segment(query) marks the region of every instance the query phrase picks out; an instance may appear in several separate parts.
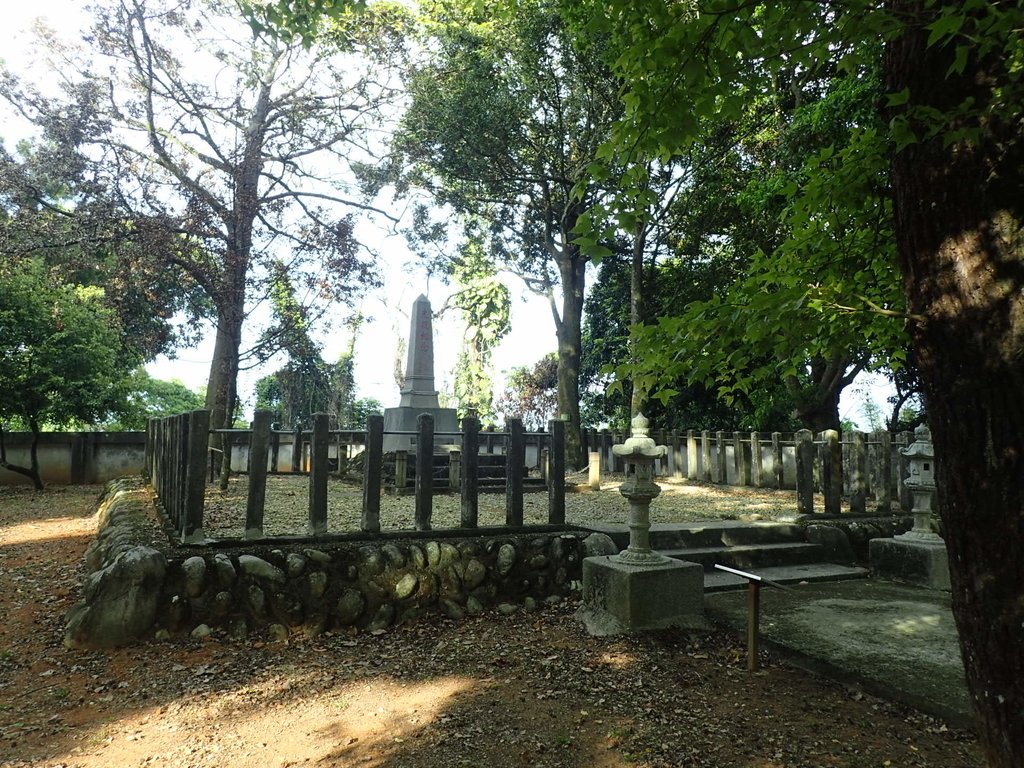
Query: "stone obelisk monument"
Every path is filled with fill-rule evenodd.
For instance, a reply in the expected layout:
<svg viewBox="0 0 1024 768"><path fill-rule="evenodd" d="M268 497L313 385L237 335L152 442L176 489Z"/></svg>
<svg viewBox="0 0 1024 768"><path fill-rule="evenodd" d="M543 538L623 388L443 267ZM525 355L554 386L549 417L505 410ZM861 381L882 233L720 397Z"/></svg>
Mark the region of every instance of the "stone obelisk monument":
<svg viewBox="0 0 1024 768"><path fill-rule="evenodd" d="M412 308L405 381L400 393L401 397L399 407L384 409L384 451L413 450L414 438L410 435L386 434L390 432L414 432L417 428L417 417L422 413L428 413L434 417L434 433L458 432L457 414L455 409L440 408L438 398L438 393L434 385L434 368L431 306L426 296L421 294L415 301ZM448 445L457 442L453 436L437 435L435 446Z"/></svg>

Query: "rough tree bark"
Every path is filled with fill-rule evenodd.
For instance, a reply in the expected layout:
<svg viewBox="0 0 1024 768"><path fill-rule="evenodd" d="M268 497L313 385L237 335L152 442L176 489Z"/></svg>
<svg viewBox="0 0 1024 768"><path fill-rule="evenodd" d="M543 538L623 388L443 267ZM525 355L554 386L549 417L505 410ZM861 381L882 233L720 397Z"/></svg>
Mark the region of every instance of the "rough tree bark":
<svg viewBox="0 0 1024 768"><path fill-rule="evenodd" d="M891 0L890 5L900 18L913 20L887 50L887 91L895 93L909 87L912 102L946 112L973 98L974 117L961 126L980 130L947 143L950 133L910 145L893 156L892 171L897 235L909 312L913 315L912 336L926 399L938 462L938 506L945 528L953 588L952 599L969 686L977 712L980 737L989 765L1004 768L1024 766L1024 599L1024 309L1024 147L1018 115L999 103L999 85L1013 82L1000 47L981 58L973 47L962 73L950 72L956 46L927 45L928 25L939 9L926 10L924 0ZM993 3L982 11L1008 10L1014 3Z"/></svg>
<svg viewBox="0 0 1024 768"><path fill-rule="evenodd" d="M567 244L558 263L562 285L561 313L557 312L552 302L552 312L555 321L558 346L557 388L559 417L568 416L565 437L566 467L575 470L583 466L581 442L581 424L579 404L579 381L582 350L582 316L585 287L585 271L587 260L575 245Z"/></svg>

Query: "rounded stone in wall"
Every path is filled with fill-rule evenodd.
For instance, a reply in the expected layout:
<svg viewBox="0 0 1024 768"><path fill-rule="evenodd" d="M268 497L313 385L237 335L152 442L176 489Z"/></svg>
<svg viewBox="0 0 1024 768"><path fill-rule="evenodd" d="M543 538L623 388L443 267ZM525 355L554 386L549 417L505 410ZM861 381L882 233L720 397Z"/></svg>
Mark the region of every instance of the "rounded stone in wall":
<svg viewBox="0 0 1024 768"><path fill-rule="evenodd" d="M319 564L324 565L331 563L331 556L323 551L311 548L307 548L303 552L304 555L311 560Z"/></svg>
<svg viewBox="0 0 1024 768"><path fill-rule="evenodd" d="M395 599L404 600L411 596L416 590L419 584L417 577L411 573L406 573L396 584L394 590Z"/></svg>
<svg viewBox="0 0 1024 768"><path fill-rule="evenodd" d="M199 556L193 556L186 559L181 565L183 576L183 582L184 590L187 596L193 598L197 598L205 591L207 568L205 560Z"/></svg>
<svg viewBox="0 0 1024 768"><path fill-rule="evenodd" d="M363 591L367 600L374 604L386 601L389 597L389 591L383 586L376 581L367 581L362 586Z"/></svg>
<svg viewBox="0 0 1024 768"><path fill-rule="evenodd" d="M301 575L305 569L307 561L302 555L293 552L288 554L286 558L286 571L290 577L295 578Z"/></svg>
<svg viewBox="0 0 1024 768"><path fill-rule="evenodd" d="M395 568L401 568L405 566L406 562L406 558L403 552L395 545L390 543L383 546L381 550L389 565Z"/></svg>
<svg viewBox="0 0 1024 768"><path fill-rule="evenodd" d="M425 546L425 550L428 566L433 569L438 569L440 566L440 562L441 552L439 543L435 541L429 541Z"/></svg>
<svg viewBox="0 0 1024 768"><path fill-rule="evenodd" d="M378 575L384 571L384 560L380 551L375 547L365 546L358 549L362 560L362 568L363 572L370 576Z"/></svg>
<svg viewBox="0 0 1024 768"><path fill-rule="evenodd" d="M325 592L327 586L328 580L327 574L322 571L311 571L306 577L309 594L313 599L318 599L322 597Z"/></svg>
<svg viewBox="0 0 1024 768"><path fill-rule="evenodd" d="M450 618L458 620L464 618L467 612L457 603L451 600L444 599L440 601L439 606L442 613Z"/></svg>
<svg viewBox="0 0 1024 768"><path fill-rule="evenodd" d="M217 618L225 618L230 612L234 602L232 595L226 591L219 591L210 602L210 610L213 616Z"/></svg>
<svg viewBox="0 0 1024 768"><path fill-rule="evenodd" d="M440 576L439 592L441 597L458 601L463 597L462 582L454 568L449 567Z"/></svg>
<svg viewBox="0 0 1024 768"><path fill-rule="evenodd" d="M423 570L427 565L427 559L423 549L414 544L409 546L409 558L416 569Z"/></svg>
<svg viewBox="0 0 1024 768"><path fill-rule="evenodd" d="M466 565L463 577L463 582L466 588L471 590L482 584L487 575L487 569L485 565L477 559L473 557Z"/></svg>
<svg viewBox="0 0 1024 768"><path fill-rule="evenodd" d="M396 612L394 606L389 604L383 604L378 609L367 628L371 631L386 629L391 626L394 620Z"/></svg>
<svg viewBox="0 0 1024 768"><path fill-rule="evenodd" d="M587 536L583 543L583 553L585 557L602 556L618 554L619 550L612 539L606 534L596 532Z"/></svg>
<svg viewBox="0 0 1024 768"><path fill-rule="evenodd" d="M458 549L449 543L445 542L440 545L439 567L447 567L459 562L461 559Z"/></svg>
<svg viewBox="0 0 1024 768"><path fill-rule="evenodd" d="M517 558L517 552L515 546L510 543L504 543L499 547L496 562L496 566L497 572L500 577L505 577L512 570Z"/></svg>
<svg viewBox="0 0 1024 768"><path fill-rule="evenodd" d="M475 597L469 596L466 601L466 612L471 615L480 615L484 610L482 603Z"/></svg>
<svg viewBox="0 0 1024 768"><path fill-rule="evenodd" d="M540 553L532 555L529 559L529 568L536 570L540 570L546 568L550 561L546 555Z"/></svg>
<svg viewBox="0 0 1024 768"><path fill-rule="evenodd" d="M263 559L250 555L244 554L238 556L238 562L240 570L245 574L261 580L269 581L276 584L284 584L287 580L285 574L282 570Z"/></svg>
<svg viewBox="0 0 1024 768"><path fill-rule="evenodd" d="M266 610L266 596L263 590L258 585L250 585L246 593L246 600L249 608L256 617L264 617Z"/></svg>
<svg viewBox="0 0 1024 768"><path fill-rule="evenodd" d="M213 559L213 570L215 571L219 585L223 588L230 589L234 584L237 576L235 568L229 556L222 553L217 553Z"/></svg>
<svg viewBox="0 0 1024 768"><path fill-rule="evenodd" d="M361 593L352 589L346 589L339 598L336 607L336 618L339 624L345 626L353 625L362 615L365 609L365 599Z"/></svg>

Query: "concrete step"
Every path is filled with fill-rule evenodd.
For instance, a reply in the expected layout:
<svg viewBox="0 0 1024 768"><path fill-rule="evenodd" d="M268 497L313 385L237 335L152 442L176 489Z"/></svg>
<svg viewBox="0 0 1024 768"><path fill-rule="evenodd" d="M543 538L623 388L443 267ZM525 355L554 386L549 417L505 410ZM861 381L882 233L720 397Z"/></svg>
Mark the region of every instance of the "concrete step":
<svg viewBox="0 0 1024 768"><path fill-rule="evenodd" d="M749 569L749 572L776 583L787 585L805 582L824 582L866 578L870 575L868 569L825 563L814 563L792 566L779 566ZM704 592L720 592L747 588L748 580L720 570L715 569L704 572ZM763 589L771 589L770 585L763 585Z"/></svg>
<svg viewBox="0 0 1024 768"><path fill-rule="evenodd" d="M744 570L789 565L798 565L823 561L824 555L823 548L816 544L806 543L782 542L784 543L750 544L731 546L691 547L675 549L656 549L661 554L681 560L700 563L707 572L717 563Z"/></svg>

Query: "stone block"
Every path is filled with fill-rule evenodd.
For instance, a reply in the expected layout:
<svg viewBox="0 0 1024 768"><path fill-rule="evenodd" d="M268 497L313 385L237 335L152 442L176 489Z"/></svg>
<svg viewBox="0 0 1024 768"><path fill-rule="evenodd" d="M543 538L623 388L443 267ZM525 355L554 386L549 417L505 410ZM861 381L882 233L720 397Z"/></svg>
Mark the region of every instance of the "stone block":
<svg viewBox="0 0 1024 768"><path fill-rule="evenodd" d="M903 539L872 539L869 543L869 554L871 571L875 577L916 584L933 589L951 591L947 550L944 544Z"/></svg>
<svg viewBox="0 0 1024 768"><path fill-rule="evenodd" d="M611 556L587 557L583 562L583 604L576 614L591 635L614 635L669 628L705 629L708 625L704 615L703 588L703 567L696 563L675 560L663 565L640 566L623 564Z"/></svg>

